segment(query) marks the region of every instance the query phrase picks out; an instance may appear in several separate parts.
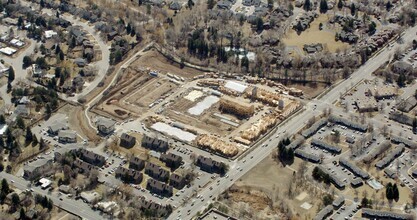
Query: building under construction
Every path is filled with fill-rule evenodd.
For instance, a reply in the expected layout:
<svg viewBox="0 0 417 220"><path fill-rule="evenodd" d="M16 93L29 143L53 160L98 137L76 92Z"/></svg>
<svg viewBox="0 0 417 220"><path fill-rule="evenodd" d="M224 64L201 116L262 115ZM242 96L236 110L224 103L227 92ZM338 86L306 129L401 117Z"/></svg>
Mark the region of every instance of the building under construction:
<svg viewBox="0 0 417 220"><path fill-rule="evenodd" d="M219 153L225 156L229 156L230 157L234 156L238 153L238 149L236 145L224 142L224 141L216 137L210 135L204 134L203 134L198 137L196 141L198 146L203 148L207 148L214 151Z"/></svg>
<svg viewBox="0 0 417 220"><path fill-rule="evenodd" d="M225 96L223 96L220 100L220 105L219 110L222 112L235 115L236 116L242 118L247 118L253 115L254 113L254 106L246 103L238 102L235 100Z"/></svg>

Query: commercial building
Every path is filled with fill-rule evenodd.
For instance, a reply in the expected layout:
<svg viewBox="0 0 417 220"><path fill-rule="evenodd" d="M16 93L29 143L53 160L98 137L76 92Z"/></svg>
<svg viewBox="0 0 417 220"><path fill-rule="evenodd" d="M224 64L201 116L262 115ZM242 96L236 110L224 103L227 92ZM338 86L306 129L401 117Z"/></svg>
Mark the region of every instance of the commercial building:
<svg viewBox="0 0 417 220"><path fill-rule="evenodd" d="M120 140L120 146L127 148L130 148L134 146L136 142L136 138L135 137L130 135L126 133L122 133Z"/></svg>
<svg viewBox="0 0 417 220"><path fill-rule="evenodd" d="M153 150L161 152L165 152L168 150L169 146L167 141L166 140L159 137L154 137L146 135L142 138L142 146Z"/></svg>
<svg viewBox="0 0 417 220"><path fill-rule="evenodd" d="M96 123L98 131L102 134L107 135L113 133L115 129L115 127L114 127L116 123L114 120L102 117L99 117Z"/></svg>
<svg viewBox="0 0 417 220"><path fill-rule="evenodd" d="M317 139L313 139L311 142L312 145L323 149L328 151L332 153L335 153L340 154L342 151L341 147L325 142Z"/></svg>
<svg viewBox="0 0 417 220"><path fill-rule="evenodd" d="M363 179L369 179L369 177L370 177L368 173L360 168L355 164L346 159L342 158L339 159L339 164L352 172L354 175Z"/></svg>
<svg viewBox="0 0 417 220"><path fill-rule="evenodd" d="M162 196L168 196L168 197L172 196L173 188L173 187L161 182L151 178L149 179L148 179L146 187L151 193L155 193Z"/></svg>
<svg viewBox="0 0 417 220"><path fill-rule="evenodd" d="M333 206L331 205L329 205L325 207L321 210L320 211L314 218L314 220L323 220L325 219L333 213Z"/></svg>
<svg viewBox="0 0 417 220"><path fill-rule="evenodd" d="M145 173L151 177L164 182L167 182L169 178L169 174L170 172L166 170L155 164L148 162L145 167Z"/></svg>
<svg viewBox="0 0 417 220"><path fill-rule="evenodd" d="M401 214L389 211L374 210L374 209L363 208L362 211L362 217L365 218L383 220L410 220L415 219L415 216L408 214Z"/></svg>
<svg viewBox="0 0 417 220"><path fill-rule="evenodd" d="M77 141L77 135L74 131L60 130L58 133L58 141L61 143L76 143Z"/></svg>
<svg viewBox="0 0 417 220"><path fill-rule="evenodd" d="M183 160L182 157L172 153L167 153L169 154L162 154L160 158L160 160L164 162L166 165L166 166L174 169L178 168L181 164Z"/></svg>
<svg viewBox="0 0 417 220"><path fill-rule="evenodd" d="M139 184L142 182L143 178L143 174L140 172L132 169L128 169L123 167L118 167L116 170L115 176L123 181L123 182L128 183Z"/></svg>
<svg viewBox="0 0 417 220"><path fill-rule="evenodd" d="M405 149L404 144L402 144L398 146L387 155L375 164L375 166L379 169L383 169L389 165L389 164L403 153Z"/></svg>
<svg viewBox="0 0 417 220"><path fill-rule="evenodd" d="M131 157L129 164L129 168L132 169L134 169L140 171L143 169L144 169L145 165L145 161L137 157Z"/></svg>
<svg viewBox="0 0 417 220"><path fill-rule="evenodd" d="M53 173L54 172L52 168L53 167L52 160L48 159L40 159L38 160L33 162L25 166L24 169L23 178L27 179L28 180L33 180Z"/></svg>

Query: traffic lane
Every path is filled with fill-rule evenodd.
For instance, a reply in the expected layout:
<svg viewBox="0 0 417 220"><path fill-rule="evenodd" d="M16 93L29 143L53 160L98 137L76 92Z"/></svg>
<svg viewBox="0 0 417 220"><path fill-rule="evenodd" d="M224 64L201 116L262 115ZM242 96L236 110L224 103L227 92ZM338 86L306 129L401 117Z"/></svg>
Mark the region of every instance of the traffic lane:
<svg viewBox="0 0 417 220"><path fill-rule="evenodd" d="M84 211L81 217L93 220L94 219L99 219L100 217L99 213L92 210L88 205L80 203L72 199L66 199L61 201L57 195L52 193L49 195L47 190L43 190L37 187L32 187L32 190L36 193L49 198L55 203L53 204L60 207L74 214L78 215L80 209ZM24 178L19 178L7 173L1 172L0 177L8 180L11 185L23 191L30 188L31 184L30 182L23 179Z"/></svg>
<svg viewBox="0 0 417 220"><path fill-rule="evenodd" d="M201 191L200 194L205 195L205 200L208 195L216 195L216 196L228 188L238 179L260 162L272 152L276 147L279 142L280 138L274 138L273 141L267 143L267 147L257 146L257 148L241 160L242 162L238 162L236 166L242 166L243 171L232 170L228 172L229 178L222 177L219 186L216 187L216 183L212 183ZM182 208L170 215L168 219L173 219L177 218L180 213L182 217L183 216L193 216L207 204L206 200L202 201L197 199L192 205L188 203ZM286 133L283 131L290 130L296 132L302 128L305 125L301 123L286 123L276 131L279 133ZM315 113L310 111L305 111L299 115L293 120L302 121L307 120ZM246 161L244 164L243 160L248 160L251 156L250 162ZM210 191L210 185L213 188Z"/></svg>

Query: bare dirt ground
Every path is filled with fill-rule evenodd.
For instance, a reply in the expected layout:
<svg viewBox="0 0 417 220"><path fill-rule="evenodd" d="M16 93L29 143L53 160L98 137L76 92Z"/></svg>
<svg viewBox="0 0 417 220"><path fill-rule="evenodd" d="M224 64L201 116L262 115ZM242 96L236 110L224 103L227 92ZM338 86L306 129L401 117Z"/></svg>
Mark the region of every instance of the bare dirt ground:
<svg viewBox="0 0 417 220"><path fill-rule="evenodd" d="M302 52L304 44L322 43L325 48L330 52L336 52L337 49L341 50L341 51L349 47L349 44L340 41L336 42L335 39L335 30L325 30L319 31L319 24L321 23L325 24L328 20L328 15L320 14L318 18L317 18L310 24L310 28L304 31L299 35L297 34L295 30L291 29L287 34L283 41L287 46L295 46L299 48Z"/></svg>
<svg viewBox="0 0 417 220"><path fill-rule="evenodd" d="M176 63L169 60L155 50L152 50L147 53L138 59L132 66L139 66L147 68L158 70L165 73L171 73L180 76L180 77L189 78L203 74L203 72L188 67L182 68L180 68L179 64Z"/></svg>
<svg viewBox="0 0 417 220"><path fill-rule="evenodd" d="M304 85L302 84L291 84L288 86L293 87L302 90L305 98L309 99L313 99L314 98L320 94L326 89L326 85L325 85L322 83L315 83L313 87L311 84L312 83L308 83Z"/></svg>
<svg viewBox="0 0 417 220"><path fill-rule="evenodd" d="M230 199L223 201L227 204L232 203L243 202L247 204L256 211L263 210L263 216L259 219L275 219L278 215L280 219L312 219L320 208L322 202L316 198L321 198L322 192L318 190L304 179L301 179L292 173L301 166L305 166L301 160L296 159L293 165L289 167L284 167L274 160L271 155L256 166L249 172L236 182L234 191L229 192ZM306 210L300 207L304 202L312 204L312 208ZM291 213L290 217L280 216L286 212ZM254 195L251 191L257 192ZM266 197L261 195L267 195ZM234 207L236 210L238 207Z"/></svg>
<svg viewBox="0 0 417 220"><path fill-rule="evenodd" d="M82 137L87 138L92 141L98 140L97 138L96 131L91 128L90 127L85 119L84 111L83 107L68 104L60 109L59 109L58 113L64 114L68 116L68 122L70 128L75 131L82 136ZM70 116L76 116L74 117L69 117Z"/></svg>
<svg viewBox="0 0 417 220"><path fill-rule="evenodd" d="M219 103L213 104L210 108L205 110L202 114L198 116L192 115L187 112L189 108L190 108L197 104L201 100L205 98L203 96L194 102L193 102L184 98L181 98L172 105L165 111L164 110L164 115L169 117L184 124L190 125L193 127L207 131L208 133L217 134L222 136L231 133L229 132L235 129L235 128L226 124L221 122L218 118L216 118L211 114L216 113L221 113L218 109L220 104ZM236 119L233 115L226 115L231 118Z"/></svg>
<svg viewBox="0 0 417 220"><path fill-rule="evenodd" d="M102 115L106 115L123 120L129 117L138 117L144 112L149 109L150 104L153 103L159 99L166 97L179 87L167 79L162 77L151 77L144 68L140 69L133 67L129 67L124 72L114 88L110 92L106 99L100 103L94 108L95 112Z"/></svg>

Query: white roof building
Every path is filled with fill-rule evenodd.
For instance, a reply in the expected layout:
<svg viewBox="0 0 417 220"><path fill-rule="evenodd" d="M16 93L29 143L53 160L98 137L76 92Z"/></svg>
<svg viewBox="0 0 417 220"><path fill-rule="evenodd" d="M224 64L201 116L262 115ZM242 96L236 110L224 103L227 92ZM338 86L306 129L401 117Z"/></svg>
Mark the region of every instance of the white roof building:
<svg viewBox="0 0 417 220"><path fill-rule="evenodd" d="M56 32L52 30L48 30L46 31L45 32L45 38L48 39L55 35L57 35L57 32Z"/></svg>
<svg viewBox="0 0 417 220"><path fill-rule="evenodd" d="M225 85L226 88L236 91L236 92L243 93L247 87L248 86L232 81L227 81Z"/></svg>
<svg viewBox="0 0 417 220"><path fill-rule="evenodd" d="M2 48L1 47L0 52L9 56L14 54L16 51L15 49L8 47L4 47L6 48Z"/></svg>
<svg viewBox="0 0 417 220"><path fill-rule="evenodd" d="M41 188L45 189L46 188L50 186L52 182L49 180L45 178L41 178L39 181L40 184L41 182Z"/></svg>

